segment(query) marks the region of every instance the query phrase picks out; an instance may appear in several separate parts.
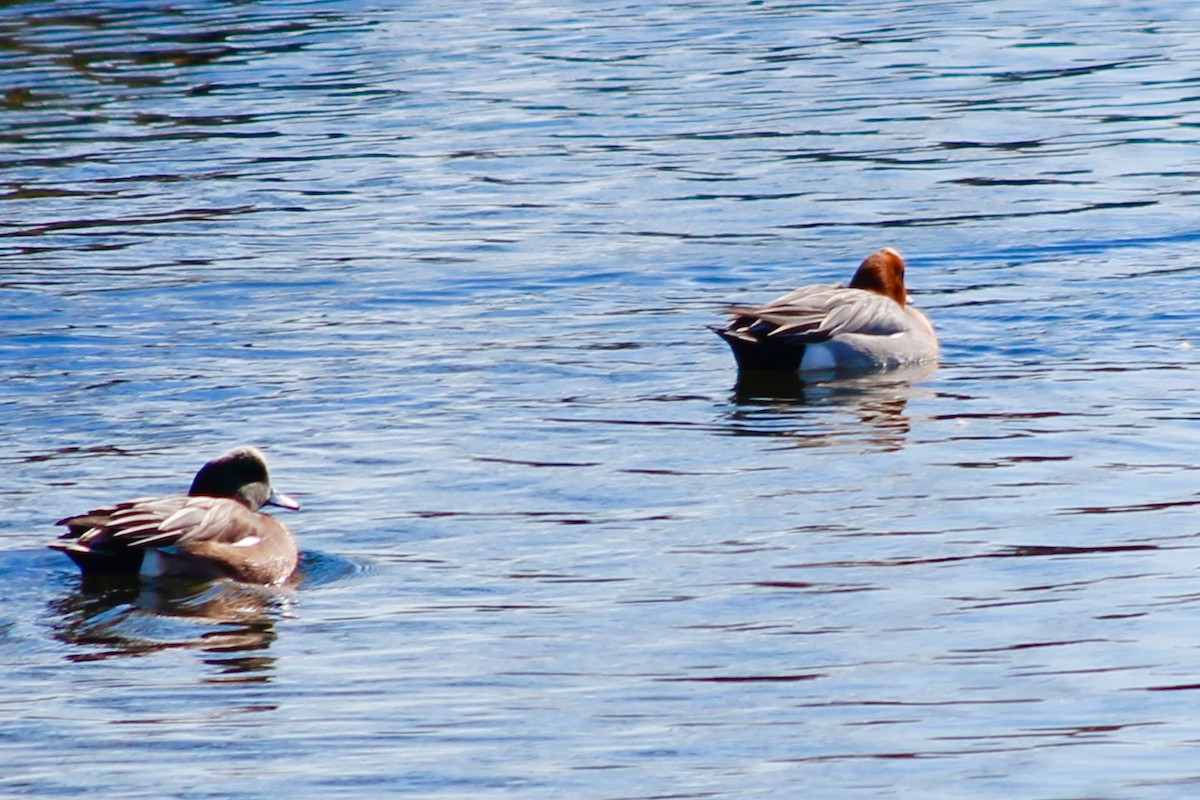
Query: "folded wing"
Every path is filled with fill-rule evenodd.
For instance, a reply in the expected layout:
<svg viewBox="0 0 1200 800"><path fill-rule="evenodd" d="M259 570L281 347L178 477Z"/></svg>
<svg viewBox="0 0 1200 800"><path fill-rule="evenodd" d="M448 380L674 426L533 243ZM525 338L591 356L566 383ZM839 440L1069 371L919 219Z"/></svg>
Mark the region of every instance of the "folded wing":
<svg viewBox="0 0 1200 800"><path fill-rule="evenodd" d="M109 508L95 510L59 521L70 529L60 538L73 540L80 546L115 548L164 548L176 545L203 542L233 544L253 534L256 514L241 504L228 498L176 496L131 501Z"/></svg>
<svg viewBox="0 0 1200 800"><path fill-rule="evenodd" d="M752 340L764 337L796 337L808 342L822 342L838 335L851 333L868 335L887 336L908 330L909 321L903 308L889 298L872 292L838 286L808 286L794 291L759 307L734 306L725 310L736 317L724 331L728 334Z"/></svg>

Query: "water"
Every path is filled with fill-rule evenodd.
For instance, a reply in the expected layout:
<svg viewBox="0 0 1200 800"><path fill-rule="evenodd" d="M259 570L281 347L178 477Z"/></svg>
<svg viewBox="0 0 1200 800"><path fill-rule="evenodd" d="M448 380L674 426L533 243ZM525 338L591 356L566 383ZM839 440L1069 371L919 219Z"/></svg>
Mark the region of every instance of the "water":
<svg viewBox="0 0 1200 800"><path fill-rule="evenodd" d="M1003 2L958 3L108 3L13 2L0 11L0 355L1 563L8 587L0 604L0 792L18 796L193 797L899 797L1062 798L1191 796L1200 728L1189 704L1200 682L1196 349L1199 11L1190 3ZM304 583L294 592L219 586L85 592L68 560L43 548L59 517L108 501L184 488L201 462L243 441L266 448L277 485L305 503L286 518L304 547ZM863 255L888 244L909 256L911 290L944 339L940 368L846 382L736 387L731 354L706 329L726 302L766 300L803 282L846 280Z"/></svg>

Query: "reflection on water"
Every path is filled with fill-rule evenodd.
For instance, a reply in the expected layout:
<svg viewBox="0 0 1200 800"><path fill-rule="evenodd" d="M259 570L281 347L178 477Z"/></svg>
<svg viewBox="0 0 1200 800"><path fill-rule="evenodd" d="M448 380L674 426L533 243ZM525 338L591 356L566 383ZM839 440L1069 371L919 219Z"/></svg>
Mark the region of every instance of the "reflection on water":
<svg viewBox="0 0 1200 800"><path fill-rule="evenodd" d="M179 582L143 583L135 581L81 584L79 589L52 601L49 608L55 617L54 634L58 640L80 648L66 657L72 661L94 661L118 657L143 656L166 650L192 649L204 654L204 662L219 667L224 680L268 680L276 659L266 654L276 637L274 620L289 604L289 593L228 581L204 583Z"/></svg>
<svg viewBox="0 0 1200 800"><path fill-rule="evenodd" d="M827 446L857 442L887 451L902 448L912 427L906 408L913 398L932 398L935 392L920 385L936 374L937 364L923 364L888 372L843 378L771 372L744 372L739 374L733 397L735 405L728 416L731 432L737 435L784 437L803 447Z"/></svg>
<svg viewBox="0 0 1200 800"><path fill-rule="evenodd" d="M265 654L277 638L276 620L294 615L299 591L349 579L364 569L360 564L334 555L309 551L302 553L299 569L287 586L269 587L228 581L148 580L102 576L74 579L70 591L49 601L55 639L73 646L66 660L80 662L149 655L168 650L195 650L205 654L204 662L219 667L226 680L268 680L276 659Z"/></svg>

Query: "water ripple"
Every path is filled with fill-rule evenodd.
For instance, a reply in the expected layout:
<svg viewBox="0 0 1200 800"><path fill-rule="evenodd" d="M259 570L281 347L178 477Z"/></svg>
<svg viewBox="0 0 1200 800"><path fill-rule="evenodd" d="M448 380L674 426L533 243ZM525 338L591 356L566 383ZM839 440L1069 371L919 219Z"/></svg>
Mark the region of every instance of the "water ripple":
<svg viewBox="0 0 1200 800"><path fill-rule="evenodd" d="M309 0L281 3L101 3L79 8L35 0L0 8L0 270L5 597L0 606L2 788L33 797L85 792L161 797L202 793L564 797L772 797L793 786L821 786L837 797L1175 797L1194 780L1187 753L1198 732L1180 699L1195 688L1196 532L1195 242L1196 12L1180 3L730 3L438 4ZM185 489L198 462L245 440L268 448L277 485L304 498L305 512L286 516L304 551L302 583L281 595L232 586L88 588L46 543L56 519L95 503ZM863 255L889 244L906 252L910 289L943 338L938 368L852 380L739 380L724 345L707 331L726 302L774 296L801 283L845 281Z"/></svg>

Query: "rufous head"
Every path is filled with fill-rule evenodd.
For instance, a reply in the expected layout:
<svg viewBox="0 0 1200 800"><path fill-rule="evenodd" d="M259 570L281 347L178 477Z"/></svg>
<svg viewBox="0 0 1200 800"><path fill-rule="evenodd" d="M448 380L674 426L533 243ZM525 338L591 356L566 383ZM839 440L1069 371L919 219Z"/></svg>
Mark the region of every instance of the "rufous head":
<svg viewBox="0 0 1200 800"><path fill-rule="evenodd" d="M889 297L902 306L907 305L907 292L904 280L905 262L900 253L888 246L867 257L860 265L849 285L850 287L869 291Z"/></svg>

